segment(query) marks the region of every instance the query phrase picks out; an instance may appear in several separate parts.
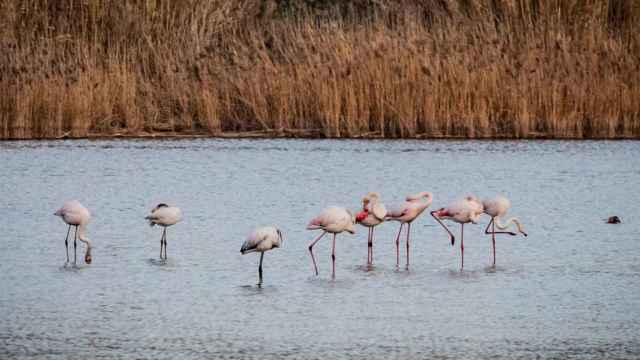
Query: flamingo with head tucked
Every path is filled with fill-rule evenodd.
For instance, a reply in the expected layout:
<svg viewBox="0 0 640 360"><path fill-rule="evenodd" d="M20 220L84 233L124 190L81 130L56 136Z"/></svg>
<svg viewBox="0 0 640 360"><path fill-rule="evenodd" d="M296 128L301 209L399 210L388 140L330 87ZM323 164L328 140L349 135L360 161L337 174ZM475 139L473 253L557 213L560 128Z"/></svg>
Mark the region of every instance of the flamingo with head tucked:
<svg viewBox="0 0 640 360"><path fill-rule="evenodd" d="M461 224L461 243L460 247L461 251L461 270L464 266L464 240L463 235L465 223L477 223L483 213L483 206L479 199L472 195L470 195L455 201L448 206L431 212L431 214L436 220L447 231L450 236L452 247L455 243L455 237L453 234L441 220L442 219L448 219Z"/></svg>
<svg viewBox="0 0 640 360"><path fill-rule="evenodd" d="M363 199L363 207L362 211L356 214L356 222L368 228L368 255L367 264L370 265L373 263L373 237L374 227L384 222L385 216L387 215L387 211L384 205L380 200L380 195L376 192L369 192Z"/></svg>
<svg viewBox="0 0 640 360"><path fill-rule="evenodd" d="M158 225L163 227L161 239L160 259L167 260L167 249L166 251L167 244L166 235L167 227L175 224L182 220L182 213L180 208L162 203L160 203L150 211L152 212L144 218L149 221L150 226ZM164 249L164 259L163 256L163 247Z"/></svg>
<svg viewBox="0 0 640 360"><path fill-rule="evenodd" d="M315 240L311 242L308 248L311 256L316 276L318 273L317 265L312 250L313 246L327 233L333 233L332 256L332 277L335 277L335 253L336 235L345 231L355 235L354 220L352 213L348 210L344 208L332 206L332 207L327 208L319 215L311 220L307 226L307 230L324 230Z"/></svg>
<svg viewBox="0 0 640 360"><path fill-rule="evenodd" d="M281 246L283 239L281 231L275 227L271 226L264 226L266 227L261 227L253 231L247 238L243 244L240 251L242 255L253 252L261 252L258 271L259 277L258 287L261 287L263 275L262 268L263 258L265 252Z"/></svg>
<svg viewBox="0 0 640 360"><path fill-rule="evenodd" d="M430 206L433 200L433 195L429 192L421 192L413 195L407 196L406 200L400 207L390 210L387 215L386 220L399 221L401 224L396 239L396 253L397 267L399 267L399 241L401 232L404 224L407 224L406 245L406 267L409 268L409 262L410 234L411 224L426 208Z"/></svg>
<svg viewBox="0 0 640 360"><path fill-rule="evenodd" d="M514 217L509 218L503 225L500 221L500 217L503 217L507 212L511 205L510 200L503 196L499 195L493 198L485 199L483 201L484 212L492 218L485 230L485 234L492 234L493 261L493 265L495 268L496 261L495 238L495 234L508 234L512 236L516 236L516 233L508 231L495 231L496 226L500 230L505 230L509 227L511 223L516 223L517 231L527 237L527 235L518 219ZM491 227L491 231L489 231L489 227Z"/></svg>
<svg viewBox="0 0 640 360"><path fill-rule="evenodd" d="M77 249L77 243L76 239L78 238L87 245L85 256L85 264L91 264L92 260L91 252L92 244L85 234L86 228L91 218L89 210L76 200L72 200L64 203L62 207L55 212L53 215L60 216L65 223L69 225L67 234L65 240L65 244L67 255L67 263L69 262L68 247L68 239L71 227L71 226L75 226L74 239L74 267L77 263L76 257Z"/></svg>

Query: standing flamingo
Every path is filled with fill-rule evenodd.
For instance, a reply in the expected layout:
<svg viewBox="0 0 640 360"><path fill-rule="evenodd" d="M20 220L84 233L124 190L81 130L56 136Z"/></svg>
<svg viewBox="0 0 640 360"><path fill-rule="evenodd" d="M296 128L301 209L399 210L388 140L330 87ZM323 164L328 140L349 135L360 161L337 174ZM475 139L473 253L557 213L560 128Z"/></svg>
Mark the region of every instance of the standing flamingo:
<svg viewBox="0 0 640 360"><path fill-rule="evenodd" d="M389 211L386 218L388 220L399 221L401 224L396 239L396 258L397 262L396 266L399 267L399 241L401 232L404 224L408 224L406 238L406 267L409 268L409 262L410 234L411 224L424 210L430 206L433 200L433 195L429 192L421 192L413 195L407 196L406 200L400 207Z"/></svg>
<svg viewBox="0 0 640 360"><path fill-rule="evenodd" d="M461 224L461 247L461 270L464 266L464 240L463 235L465 223L477 223L483 213L483 206L479 199L472 195L459 199L450 204L449 206L432 211L431 214L439 224L443 226L450 236L452 247L455 243L455 238L453 234L441 220L442 219L448 219Z"/></svg>
<svg viewBox="0 0 640 360"><path fill-rule="evenodd" d="M355 235L354 220L352 213L347 209L339 207L328 207L320 215L312 219L307 226L307 230L323 230L322 234L315 239L308 247L312 260L316 275L318 275L317 265L312 250L313 246L327 233L333 233L332 258L332 277L335 278L335 252L336 234L346 231Z"/></svg>
<svg viewBox="0 0 640 360"><path fill-rule="evenodd" d="M503 217L507 212L511 205L510 200L503 196L499 195L495 197L483 200L484 213L490 216L491 220L485 230L485 234L492 234L493 260L493 265L495 268L496 261L495 238L495 234L508 234L512 236L516 236L516 233L508 231L495 231L496 226L501 230L506 230L511 223L515 223L518 231L526 237L527 233L523 229L522 225L518 219L514 217L510 218L503 224L500 223L500 217ZM491 231L489 231L489 227L491 227Z"/></svg>
<svg viewBox="0 0 640 360"><path fill-rule="evenodd" d="M149 221L150 226L158 225L164 227L161 239L160 259L163 260L163 247L164 249L164 260L167 260L167 252L166 248L167 244L166 235L167 227L175 224L182 220L182 211L177 207L171 206L161 203L152 209L150 214L144 218Z"/></svg>
<svg viewBox="0 0 640 360"><path fill-rule="evenodd" d="M262 283L262 267L264 252L280 247L282 243L283 239L281 231L273 226L264 226L266 227L261 227L253 231L247 238L243 244L240 251L242 255L253 252L261 252L258 271L259 273L259 280L258 287L261 287Z"/></svg>
<svg viewBox="0 0 640 360"><path fill-rule="evenodd" d="M77 263L76 257L77 249L77 237L86 244L85 263L90 265L92 261L91 250L92 249L90 240L86 237L85 232L87 225L91 218L90 212L78 200L72 200L64 203L62 207L53 214L57 216L60 216L65 223L69 225L67 234L65 240L65 244L67 256L66 263L69 263L68 246L68 239L71 227L71 226L75 226L74 239L74 267Z"/></svg>
<svg viewBox="0 0 640 360"><path fill-rule="evenodd" d="M373 237L374 227L382 223L387 215L387 211L380 199L379 193L375 192L369 192L363 199L363 210L356 215L356 222L364 226L368 227L368 257L367 264L370 265L373 263Z"/></svg>

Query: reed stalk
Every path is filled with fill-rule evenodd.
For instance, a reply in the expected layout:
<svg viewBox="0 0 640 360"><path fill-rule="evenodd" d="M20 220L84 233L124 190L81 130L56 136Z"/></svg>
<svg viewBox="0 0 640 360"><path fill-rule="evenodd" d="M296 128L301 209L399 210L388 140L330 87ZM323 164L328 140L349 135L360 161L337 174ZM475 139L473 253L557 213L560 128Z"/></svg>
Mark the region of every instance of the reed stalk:
<svg viewBox="0 0 640 360"><path fill-rule="evenodd" d="M254 0L0 0L0 139L16 139L167 134L218 134L263 131L271 136L372 137L401 138L449 137L485 138L640 138L640 2L627 0L359 0L352 1Z"/></svg>

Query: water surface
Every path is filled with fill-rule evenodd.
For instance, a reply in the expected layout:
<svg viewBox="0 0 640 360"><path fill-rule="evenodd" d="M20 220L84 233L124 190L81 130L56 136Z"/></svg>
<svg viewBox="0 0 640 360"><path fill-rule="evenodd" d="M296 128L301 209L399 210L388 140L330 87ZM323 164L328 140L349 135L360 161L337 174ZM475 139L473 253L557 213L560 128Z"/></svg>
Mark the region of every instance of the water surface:
<svg viewBox="0 0 640 360"><path fill-rule="evenodd" d="M357 359L420 358L640 358L640 195L640 141L431 141L195 140L42 141L0 142L0 216L2 223L0 266L0 358L110 358L167 359L196 358L314 359L344 356ZM375 268L366 269L366 229L337 238L337 279L330 279L330 240L323 240L316 246L320 276L314 276L306 247L315 234L304 229L308 220L329 204L358 209L362 195L377 189L388 205L401 202L405 195L425 190L435 193L434 209L468 192L483 196L503 193L512 199L511 213L522 219L530 237L498 237L497 269L490 268L490 239L482 233L489 219L465 228L465 271L459 272L460 248L450 246L447 235L426 215L414 222L410 271L395 269L395 222L379 226L374 244ZM88 234L94 244L92 266L64 267L66 225L52 214L66 199L77 198L94 213ZM264 256L265 287L256 288L258 256L238 253L243 239L256 225L277 224L285 234L284 246ZM185 221L168 229L168 262L158 262L160 228L150 228L142 218L159 201L181 206ZM622 217L622 225L607 225L601 220L611 214ZM79 244L78 261L83 258L84 245Z"/></svg>

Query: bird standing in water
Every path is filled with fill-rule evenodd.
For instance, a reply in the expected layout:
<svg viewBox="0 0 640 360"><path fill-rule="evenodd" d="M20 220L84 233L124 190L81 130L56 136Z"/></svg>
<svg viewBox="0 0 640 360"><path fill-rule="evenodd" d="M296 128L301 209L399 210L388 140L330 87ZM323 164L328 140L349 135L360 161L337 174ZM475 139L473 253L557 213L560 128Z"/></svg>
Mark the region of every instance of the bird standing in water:
<svg viewBox="0 0 640 360"><path fill-rule="evenodd" d="M167 227L175 224L183 219L181 210L177 207L161 203L152 209L150 214L144 218L149 221L150 226L158 225L163 227L163 230L160 242L161 242L160 257L161 260L167 260L167 242L166 237ZM164 250L164 258L163 255L163 248Z"/></svg>
<svg viewBox="0 0 640 360"><path fill-rule="evenodd" d="M333 233L332 254L332 277L335 278L335 253L336 235L345 231L355 235L354 220L352 213L347 209L333 206L325 209L321 214L311 220L307 226L307 230L323 230L322 234L315 239L308 247L312 260L316 276L318 273L317 265L312 250L313 246L327 233Z"/></svg>
<svg viewBox="0 0 640 360"><path fill-rule="evenodd" d="M464 266L464 223L477 223L483 213L483 206L477 197L470 195L469 196L459 199L450 204L450 205L431 212L432 217L447 231L450 236L452 247L455 243L455 236L441 220L442 219L448 219L461 224L461 243L460 247L461 251L461 270Z"/></svg>
<svg viewBox="0 0 640 360"><path fill-rule="evenodd" d="M500 218L506 214L511 205L510 201L506 197L498 195L493 198L485 199L483 201L484 212L492 218L485 230L486 235L492 234L493 264L495 268L496 261L495 238L495 234L508 234L512 236L518 235L516 233L508 231L496 231L496 226L500 230L506 230L511 223L515 223L518 231L526 237L527 233L523 229L522 225L518 219L514 217L508 219L503 225L500 221ZM488 230L491 226L491 231Z"/></svg>
<svg viewBox="0 0 640 360"><path fill-rule="evenodd" d="M387 215L387 211L384 205L380 200L380 195L376 192L369 192L363 199L363 207L362 211L356 214L356 223L369 228L368 229L368 255L367 264L372 266L373 260L373 237L374 227L384 222L385 216Z"/></svg>
<svg viewBox="0 0 640 360"><path fill-rule="evenodd" d="M399 241L401 232L404 224L407 224L406 247L406 266L408 270L409 264L410 232L411 224L424 210L430 206L433 200L433 195L429 192L421 192L413 195L407 196L406 200L400 207L389 210L385 220L399 221L401 224L396 239L396 266L399 267Z"/></svg>
<svg viewBox="0 0 640 360"><path fill-rule="evenodd" d="M53 215L60 216L65 223L69 225L67 234L65 240L66 254L67 258L66 263L69 263L68 246L68 239L71 228L71 226L75 226L74 239L74 266L77 265L76 255L77 251L77 238L78 239L86 244L85 263L87 264L91 264L92 260L91 252L92 244L85 234L86 228L91 218L89 210L76 200L72 200L64 203L62 207L55 212Z"/></svg>
<svg viewBox="0 0 640 360"><path fill-rule="evenodd" d="M283 239L281 231L275 227L271 226L264 226L266 227L261 227L253 231L247 238L243 244L240 251L242 255L254 252L261 252L258 271L259 273L259 278L258 287L261 287L263 276L262 266L264 254L265 252L281 246Z"/></svg>

